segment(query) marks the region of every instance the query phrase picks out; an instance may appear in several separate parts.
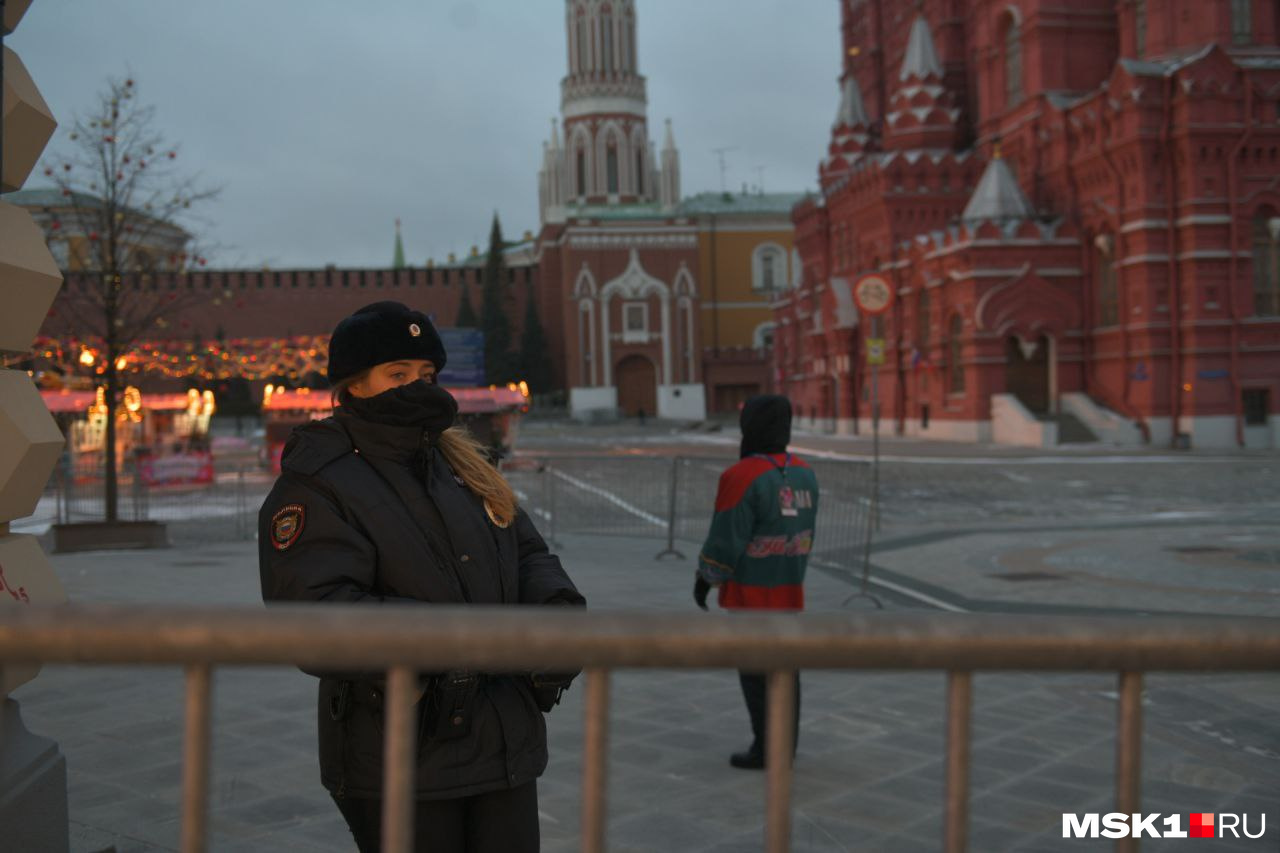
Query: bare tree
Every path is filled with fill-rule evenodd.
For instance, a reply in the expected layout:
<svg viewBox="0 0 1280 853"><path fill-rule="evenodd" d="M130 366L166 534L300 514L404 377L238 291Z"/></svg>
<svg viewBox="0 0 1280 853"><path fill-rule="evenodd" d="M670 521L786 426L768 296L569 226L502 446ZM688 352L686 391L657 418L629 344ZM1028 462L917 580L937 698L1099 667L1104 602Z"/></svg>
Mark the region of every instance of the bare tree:
<svg viewBox="0 0 1280 853"><path fill-rule="evenodd" d="M177 274L205 264L192 247L192 235L179 223L189 220L193 208L217 195L215 189L199 186L197 178L179 172L178 153L154 127L154 107L139 104L134 80L111 78L87 113L76 116L62 149L46 159L44 173L53 180L61 197L39 217L61 266L69 273L58 303L58 321L69 332L100 347L92 362L105 387L106 427L104 454L105 518L110 522L118 519L118 491L116 445L116 414L122 391L122 357L137 343L167 326L167 318L205 297L193 288L176 286ZM160 288L160 276L169 278L169 287Z"/></svg>

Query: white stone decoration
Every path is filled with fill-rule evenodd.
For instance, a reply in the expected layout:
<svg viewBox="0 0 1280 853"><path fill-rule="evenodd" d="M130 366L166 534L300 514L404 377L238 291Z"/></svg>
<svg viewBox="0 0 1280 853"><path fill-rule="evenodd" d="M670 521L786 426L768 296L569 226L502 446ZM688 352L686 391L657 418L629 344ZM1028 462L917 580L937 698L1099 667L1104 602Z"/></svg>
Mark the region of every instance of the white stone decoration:
<svg viewBox="0 0 1280 853"><path fill-rule="evenodd" d="M67 598L64 590L48 561L36 537L28 535L10 534L0 537L0 619L7 612L34 605L45 606L66 603ZM38 664L0 666L0 697L5 695L36 677L40 669Z"/></svg>
<svg viewBox="0 0 1280 853"><path fill-rule="evenodd" d="M19 354L28 350L56 297L62 282L62 276L46 244L42 231L26 210L15 205L0 202L0 307L0 353Z"/></svg>
<svg viewBox="0 0 1280 853"><path fill-rule="evenodd" d="M611 348L609 322L609 301L615 297L625 300L639 300L654 296L659 298L661 307L660 330L662 342L662 384L671 384L671 291L663 282L646 272L642 267L637 250L632 249L627 267L621 275L605 284L600 293L601 337L603 346L602 361L604 368L604 385L612 385Z"/></svg>
<svg viewBox="0 0 1280 853"><path fill-rule="evenodd" d="M0 523L31 515L62 451L65 440L29 376L24 371L0 370Z"/></svg>

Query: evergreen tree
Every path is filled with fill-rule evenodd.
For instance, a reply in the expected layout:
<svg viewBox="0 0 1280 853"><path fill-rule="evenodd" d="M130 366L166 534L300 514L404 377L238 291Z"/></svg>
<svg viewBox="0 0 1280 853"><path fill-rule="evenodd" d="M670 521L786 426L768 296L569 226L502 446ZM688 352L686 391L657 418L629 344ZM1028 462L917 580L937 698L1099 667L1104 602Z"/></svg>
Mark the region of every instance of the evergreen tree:
<svg viewBox="0 0 1280 853"><path fill-rule="evenodd" d="M479 320L471 304L466 279L466 269L461 271L462 279L460 302L458 314L454 324L457 328L474 328L479 326Z"/></svg>
<svg viewBox="0 0 1280 853"><path fill-rule="evenodd" d="M495 212L491 229L489 248L483 273L482 288L481 328L484 333L484 351L486 378L490 384L505 384L513 379L514 367L510 349L511 329L506 309L510 298L507 289L507 271L503 251L503 242L500 223Z"/></svg>
<svg viewBox="0 0 1280 853"><path fill-rule="evenodd" d="M523 330L521 340L519 366L523 377L534 393L545 393L551 390L552 379L547 339L538 313L532 283L529 282Z"/></svg>

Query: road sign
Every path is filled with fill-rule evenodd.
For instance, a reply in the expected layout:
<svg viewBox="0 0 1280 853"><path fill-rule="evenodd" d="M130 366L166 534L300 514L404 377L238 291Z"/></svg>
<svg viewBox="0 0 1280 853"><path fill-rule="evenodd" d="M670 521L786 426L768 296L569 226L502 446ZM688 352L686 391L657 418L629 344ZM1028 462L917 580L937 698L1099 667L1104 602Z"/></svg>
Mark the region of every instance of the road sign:
<svg viewBox="0 0 1280 853"><path fill-rule="evenodd" d="M883 365L885 362L885 340L882 338L867 338L866 343L867 365Z"/></svg>
<svg viewBox="0 0 1280 853"><path fill-rule="evenodd" d="M894 293L892 284L887 277L878 273L869 273L858 279L853 286L853 294L856 305L863 314L874 316L885 312L893 305Z"/></svg>

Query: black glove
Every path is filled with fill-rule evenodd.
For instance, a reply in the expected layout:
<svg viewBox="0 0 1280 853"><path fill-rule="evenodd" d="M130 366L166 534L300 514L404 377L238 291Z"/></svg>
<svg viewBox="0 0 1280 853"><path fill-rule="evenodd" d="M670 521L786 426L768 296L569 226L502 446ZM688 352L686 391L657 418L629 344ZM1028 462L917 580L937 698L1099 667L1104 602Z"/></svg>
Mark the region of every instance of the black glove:
<svg viewBox="0 0 1280 853"><path fill-rule="evenodd" d="M562 696L576 677L577 673L535 673L530 676L530 680L536 704L543 713L549 712L559 703Z"/></svg>
<svg viewBox="0 0 1280 853"><path fill-rule="evenodd" d="M696 577L693 595L696 605L704 610L708 609L706 601L711 587L709 582L700 575Z"/></svg>

